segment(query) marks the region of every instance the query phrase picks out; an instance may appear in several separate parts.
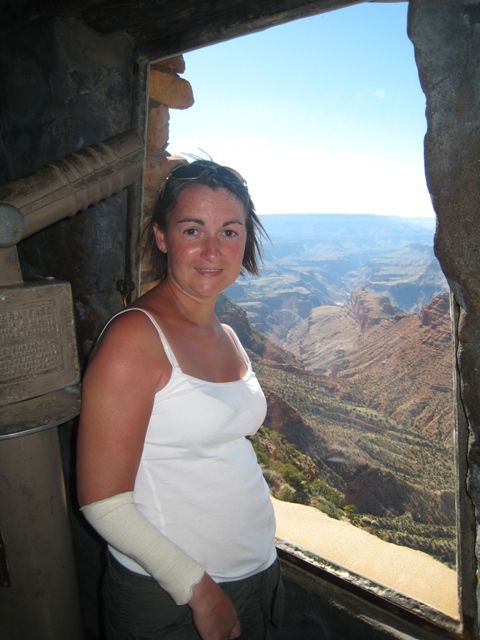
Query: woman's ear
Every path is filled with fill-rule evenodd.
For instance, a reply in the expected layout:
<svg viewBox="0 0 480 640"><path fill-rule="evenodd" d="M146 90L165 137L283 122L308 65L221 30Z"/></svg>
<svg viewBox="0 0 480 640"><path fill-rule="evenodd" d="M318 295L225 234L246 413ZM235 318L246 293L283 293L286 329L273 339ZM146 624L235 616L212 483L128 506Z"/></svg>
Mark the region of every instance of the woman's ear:
<svg viewBox="0 0 480 640"><path fill-rule="evenodd" d="M162 253L167 253L167 247L165 239L165 231L160 228L157 224L153 224L153 231L155 238L156 244L160 251L164 252Z"/></svg>

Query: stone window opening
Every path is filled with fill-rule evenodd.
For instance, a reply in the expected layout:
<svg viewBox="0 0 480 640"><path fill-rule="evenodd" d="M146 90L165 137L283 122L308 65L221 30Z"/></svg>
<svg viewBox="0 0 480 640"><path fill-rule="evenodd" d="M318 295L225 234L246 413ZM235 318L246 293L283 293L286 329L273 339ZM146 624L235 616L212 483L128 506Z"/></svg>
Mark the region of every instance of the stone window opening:
<svg viewBox="0 0 480 640"><path fill-rule="evenodd" d="M416 596L382 583L381 579L370 578L343 565L323 559L320 553L288 540L279 540L279 554L294 567L308 568L313 575L317 575L337 586L399 612L403 616L414 621L420 619L428 626L431 622L433 630L439 629L458 637L470 637L464 633L462 603L462 596L465 592L464 584L470 580L471 568L465 569L465 560L469 563L471 558L465 558L465 549L468 545L469 532L465 533L465 523L469 521L469 504L461 489L464 484L466 470L462 462L466 453L466 445L458 431L466 432L463 414L456 411L455 440L456 465L458 477L458 527L457 531L458 549L457 559L460 611L449 603L432 606ZM144 192L144 209L146 216L154 201L154 196L165 176L179 159L168 153L169 131L168 127L169 109L187 109L193 104L193 97L183 56L157 61L150 66L150 88L147 133L147 153ZM456 341L459 312L453 293L450 297L454 341ZM455 393L459 397L458 370L454 367ZM142 276L142 291L153 285ZM458 344L453 349L454 361ZM457 401L454 406L459 409Z"/></svg>

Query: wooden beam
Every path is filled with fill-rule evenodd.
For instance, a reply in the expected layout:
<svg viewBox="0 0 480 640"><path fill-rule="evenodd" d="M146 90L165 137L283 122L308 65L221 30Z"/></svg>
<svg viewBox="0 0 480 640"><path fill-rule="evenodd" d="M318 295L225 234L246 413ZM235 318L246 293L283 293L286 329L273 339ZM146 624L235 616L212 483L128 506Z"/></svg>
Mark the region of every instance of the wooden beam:
<svg viewBox="0 0 480 640"><path fill-rule="evenodd" d="M185 13L166 20L147 32L130 32L135 38L137 50L151 59L176 55L241 36L256 32L297 19L311 16L361 3L365 0L261 0L257 2L239 2L233 4L227 0L215 3L213 11L211 2L191 3L189 16Z"/></svg>
<svg viewBox="0 0 480 640"><path fill-rule="evenodd" d="M110 33L118 31L126 31L134 38L137 51L152 59L167 57L288 22L296 19L310 16L364 2L364 0L153 0L31 0L24 11L30 20L42 16L57 16L62 17L80 15L90 27L101 33Z"/></svg>

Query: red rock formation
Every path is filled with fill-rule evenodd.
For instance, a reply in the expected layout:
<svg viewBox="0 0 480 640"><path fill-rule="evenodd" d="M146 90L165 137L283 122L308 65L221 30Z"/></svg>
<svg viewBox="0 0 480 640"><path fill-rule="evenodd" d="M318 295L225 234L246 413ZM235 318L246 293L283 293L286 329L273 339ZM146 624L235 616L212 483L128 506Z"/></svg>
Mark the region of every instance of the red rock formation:
<svg viewBox="0 0 480 640"><path fill-rule="evenodd" d="M397 313L385 297L360 289L353 293L346 308L321 307L312 311L306 331L301 335L297 332L298 343L297 350L306 367L313 371L326 373L336 386L337 397L347 401L362 404L381 411L426 435L451 447L453 430L453 405L451 333L448 293L437 294L418 314ZM296 336L289 336L289 349Z"/></svg>

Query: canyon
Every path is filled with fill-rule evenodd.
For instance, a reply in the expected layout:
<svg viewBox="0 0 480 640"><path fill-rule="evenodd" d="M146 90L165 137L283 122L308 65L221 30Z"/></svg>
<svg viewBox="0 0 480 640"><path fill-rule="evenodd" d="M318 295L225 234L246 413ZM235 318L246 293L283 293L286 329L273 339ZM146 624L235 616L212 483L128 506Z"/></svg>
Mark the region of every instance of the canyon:
<svg viewBox="0 0 480 640"><path fill-rule="evenodd" d="M281 260L271 255L265 266L266 282L236 284L218 301L219 318L234 328L250 356L268 401L268 415L253 444L273 496L283 501L315 507L331 517L348 522L388 542L423 551L454 569L456 552L453 440L453 400L451 326L448 288L429 245L411 241L416 232L426 244L423 226L403 236L405 228L396 221L385 229L385 221L370 220L370 228L362 227L371 240L354 241L347 231L338 232L330 218L330 233L336 232L343 259L314 255L304 239L299 250L293 232ZM399 305L398 287L404 292L409 281L409 302L406 309ZM406 257L422 254L423 260L405 262ZM373 229L378 222L383 228L377 239ZM243 299L235 304L228 296L232 293ZM277 270L276 286L272 285L272 269ZM352 269L353 254L357 262L357 270Z"/></svg>

